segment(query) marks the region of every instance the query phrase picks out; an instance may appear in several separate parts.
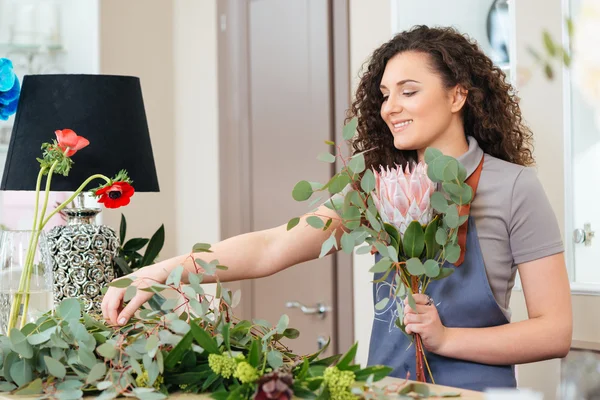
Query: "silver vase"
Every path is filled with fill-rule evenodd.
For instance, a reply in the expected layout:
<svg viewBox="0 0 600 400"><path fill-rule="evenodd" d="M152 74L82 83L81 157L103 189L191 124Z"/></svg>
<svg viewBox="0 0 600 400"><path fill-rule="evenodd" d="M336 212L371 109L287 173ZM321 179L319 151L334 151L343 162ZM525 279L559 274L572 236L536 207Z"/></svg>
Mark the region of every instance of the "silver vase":
<svg viewBox="0 0 600 400"><path fill-rule="evenodd" d="M115 278L114 260L120 247L119 240L114 230L107 226L95 224L95 218L101 209L91 208L66 208L62 211L67 217L67 225L53 227L47 236L50 253L53 260L54 284L54 300L56 305L65 298L80 298L84 303L86 313L101 313L102 289Z"/></svg>

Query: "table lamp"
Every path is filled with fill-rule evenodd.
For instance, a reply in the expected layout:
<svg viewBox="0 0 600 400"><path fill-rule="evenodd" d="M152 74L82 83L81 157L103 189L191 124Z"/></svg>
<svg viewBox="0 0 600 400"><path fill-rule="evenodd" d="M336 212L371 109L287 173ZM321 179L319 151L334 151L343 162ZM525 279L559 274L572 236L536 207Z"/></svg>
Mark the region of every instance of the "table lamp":
<svg viewBox="0 0 600 400"><path fill-rule="evenodd" d="M40 156L42 143L47 142L53 137L56 130L67 128L88 139L90 143L88 147L72 156L74 166L68 176L55 175L52 180L52 191L74 192L85 179L97 173L113 176L123 169L127 170L137 192L159 192L159 187L139 78L127 76L62 74L58 75L28 75L24 77L21 92L11 136L0 191L35 191L39 165L35 158ZM119 240L113 229L107 226L95 224L95 218L101 210L97 208L86 207L81 195L75 207L62 209L67 218L67 225L54 227L48 234L54 277L54 298L56 304L65 298L78 297L84 301L87 312L100 312L101 289L115 277L114 259L119 247ZM90 184L89 189L97 186L99 182L95 181Z"/></svg>

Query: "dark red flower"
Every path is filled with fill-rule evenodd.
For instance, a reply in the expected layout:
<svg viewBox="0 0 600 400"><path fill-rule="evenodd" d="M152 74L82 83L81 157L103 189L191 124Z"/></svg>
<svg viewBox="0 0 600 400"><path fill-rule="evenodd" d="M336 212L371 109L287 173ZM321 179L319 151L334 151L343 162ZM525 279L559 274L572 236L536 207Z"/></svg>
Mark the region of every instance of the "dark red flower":
<svg viewBox="0 0 600 400"><path fill-rule="evenodd" d="M119 181L121 182L115 182L111 185L98 190L95 194L100 197L97 202L103 203L106 208L116 208L130 204L130 199L133 195L135 191L133 187L127 182Z"/></svg>
<svg viewBox="0 0 600 400"><path fill-rule="evenodd" d="M89 141L85 138L76 134L73 130L69 129L65 129L61 130L56 130L55 133L57 137L58 146L63 152L68 149L66 156L70 157L83 148L89 145Z"/></svg>
<svg viewBox="0 0 600 400"><path fill-rule="evenodd" d="M265 400L269 399L284 400L290 400L293 395L292 387L293 383L293 378L291 374L277 371L267 374L260 378L257 389L254 395L254 400Z"/></svg>

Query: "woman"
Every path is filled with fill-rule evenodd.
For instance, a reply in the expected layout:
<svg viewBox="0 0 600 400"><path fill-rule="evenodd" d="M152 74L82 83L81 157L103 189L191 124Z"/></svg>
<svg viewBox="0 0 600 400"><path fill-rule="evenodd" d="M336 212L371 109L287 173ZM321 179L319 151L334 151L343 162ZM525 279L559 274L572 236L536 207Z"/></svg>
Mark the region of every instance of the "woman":
<svg viewBox="0 0 600 400"><path fill-rule="evenodd" d="M423 160L424 148L433 147L458 159L478 182L469 218L464 261L450 277L430 285L429 295L416 295L417 310L404 305L404 321L407 333L420 333L437 383L480 390L489 387L515 387L514 365L563 356L570 350L572 323L569 286L558 224L541 185L532 170L531 131L522 123L519 105L505 76L477 46L452 29L434 29L418 26L393 38L375 51L358 87L351 114L358 117L358 133L352 145L356 153L373 147L379 150L365 153L367 167L389 166ZM322 205L316 214L335 219L327 231L317 230L304 223L287 232L286 225L233 237L215 244L210 259L217 259L230 269L217 273L221 282L268 276L289 267L318 257L323 242L337 227L334 212ZM414 351L405 351L410 342L392 322L399 311L392 307L376 314L372 329L369 364L385 364L394 367L393 375L401 377L414 370ZM111 324L124 324L151 295L141 291L121 311L124 289L109 288L102 305L104 316ZM188 272L194 268L188 254L143 268L135 274L145 286L144 278L164 282L172 268L182 264ZM518 268L530 316L528 320L509 325L509 299ZM374 298L377 303L381 286L374 286ZM205 258L205 252L193 256Z"/></svg>

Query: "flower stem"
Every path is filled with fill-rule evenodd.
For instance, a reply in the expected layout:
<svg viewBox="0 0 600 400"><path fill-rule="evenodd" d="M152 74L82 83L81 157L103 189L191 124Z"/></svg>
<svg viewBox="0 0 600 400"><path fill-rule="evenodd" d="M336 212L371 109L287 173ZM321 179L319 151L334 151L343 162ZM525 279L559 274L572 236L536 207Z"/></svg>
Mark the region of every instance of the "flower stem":
<svg viewBox="0 0 600 400"><path fill-rule="evenodd" d="M27 265L27 271L24 271L25 279L25 296L23 310L23 314L21 320L21 329L25 326L27 313L29 305L30 297L31 276L33 271L34 260L35 254L35 250L38 246L39 239L44 225L42 223L47 207L49 196L51 180L54 170L58 164L58 161L54 161L49 171L46 180L46 184L44 198L44 202L40 216L40 221L37 228L34 233L35 236L33 246L30 246L29 251L29 262ZM36 188L36 213L39 197L39 188ZM37 215L34 219L34 224L37 219Z"/></svg>
<svg viewBox="0 0 600 400"><path fill-rule="evenodd" d="M59 212L64 208L78 196L92 180L97 179L104 179L107 183L111 183L112 180L105 176L101 174L96 174L91 176L79 186L79 188L74 192L72 196L62 203L57 207L56 207L54 211L48 215L41 225L43 228L46 224L53 216Z"/></svg>
<svg viewBox="0 0 600 400"><path fill-rule="evenodd" d="M11 305L11 309L8 322L7 331L8 335L12 329L16 327L20 311L21 301L26 281L26 275L25 273L30 262L30 257L36 253L31 251L33 245L38 213L39 199L39 192L42 178L46 169L44 167L39 170L36 186L36 194L32 233L30 239L24 267L20 279L18 291L15 293L13 301Z"/></svg>

